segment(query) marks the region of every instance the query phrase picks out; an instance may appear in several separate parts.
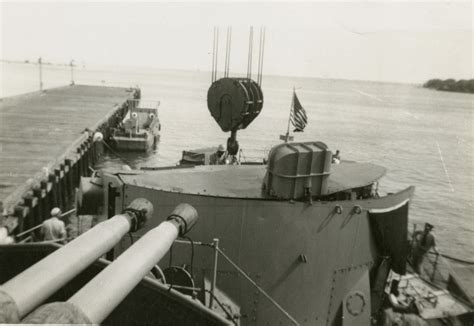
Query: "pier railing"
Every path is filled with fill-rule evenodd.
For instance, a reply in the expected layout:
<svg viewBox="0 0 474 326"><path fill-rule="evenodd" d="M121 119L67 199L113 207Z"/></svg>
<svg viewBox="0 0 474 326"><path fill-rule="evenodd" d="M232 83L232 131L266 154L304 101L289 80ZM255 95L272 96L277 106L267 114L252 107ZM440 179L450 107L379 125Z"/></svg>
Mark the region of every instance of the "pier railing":
<svg viewBox="0 0 474 326"><path fill-rule="evenodd" d="M128 101L128 105L130 109L141 108L154 109L158 109L160 105L160 101L159 100L147 99L129 99Z"/></svg>

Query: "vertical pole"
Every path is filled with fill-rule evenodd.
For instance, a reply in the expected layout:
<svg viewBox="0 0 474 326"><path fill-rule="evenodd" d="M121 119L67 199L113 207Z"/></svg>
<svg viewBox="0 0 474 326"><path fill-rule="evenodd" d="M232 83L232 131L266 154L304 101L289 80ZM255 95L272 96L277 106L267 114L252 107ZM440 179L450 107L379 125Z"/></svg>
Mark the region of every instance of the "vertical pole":
<svg viewBox="0 0 474 326"><path fill-rule="evenodd" d="M213 309L212 308L215 294L216 283L217 277L217 273L218 257L219 239L215 238L213 240L214 256L214 260L213 271L211 287L211 294L209 308Z"/></svg>
<svg viewBox="0 0 474 326"><path fill-rule="evenodd" d="M290 107L290 111L288 121L287 130L285 139L285 143L287 143L289 139L289 133L291 117L292 112L294 103L294 99L295 89L293 86L293 93Z"/></svg>
<svg viewBox="0 0 474 326"><path fill-rule="evenodd" d="M74 60L71 60L70 64L71 78L71 86L75 85L74 78L74 70L73 72L74 66Z"/></svg>
<svg viewBox="0 0 474 326"><path fill-rule="evenodd" d="M38 60L39 68L39 86L41 92L43 89L42 72L42 59L40 56Z"/></svg>

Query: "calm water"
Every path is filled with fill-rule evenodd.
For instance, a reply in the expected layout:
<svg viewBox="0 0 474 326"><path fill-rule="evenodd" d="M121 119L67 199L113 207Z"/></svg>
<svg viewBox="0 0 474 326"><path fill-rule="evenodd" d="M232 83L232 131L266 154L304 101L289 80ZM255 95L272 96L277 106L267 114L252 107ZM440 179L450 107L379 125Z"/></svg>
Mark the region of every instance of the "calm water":
<svg viewBox="0 0 474 326"><path fill-rule="evenodd" d="M309 117L309 124L304 133L295 135L297 141L321 140L334 150L339 149L344 159L375 163L387 167L388 173L379 186L386 192L401 190L411 184L417 187L410 214L411 221L420 224L428 221L436 226L435 231L440 249L447 253L472 260L474 256L473 189L474 180L473 151L473 123L474 95L430 91L416 85L337 80L267 76L263 78L264 108L259 117L245 130L239 131L238 138L246 157L262 158L273 144L279 143L279 135L285 132L293 85L297 88L297 93ZM207 90L210 84L210 73L167 71L139 68L130 69L106 67L75 70L76 83L127 87L140 85L143 99L157 99L161 101L160 114L162 125L161 143L157 152L146 156L126 155L126 162L134 167L147 166L160 166L174 164L179 160L182 150L224 144L228 136L221 131L208 112L206 102ZM1 97L37 90L38 86L38 69L31 65L1 64ZM44 84L46 88L65 85L69 82L70 75L67 69L56 67L49 67L44 70ZM105 165L123 164L120 158L110 156Z"/></svg>

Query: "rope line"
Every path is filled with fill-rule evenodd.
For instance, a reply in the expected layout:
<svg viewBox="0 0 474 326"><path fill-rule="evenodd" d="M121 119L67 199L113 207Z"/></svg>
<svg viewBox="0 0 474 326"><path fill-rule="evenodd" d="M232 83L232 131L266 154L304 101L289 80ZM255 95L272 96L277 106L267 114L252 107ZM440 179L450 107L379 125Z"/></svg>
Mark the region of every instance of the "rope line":
<svg viewBox="0 0 474 326"><path fill-rule="evenodd" d="M120 159L130 165L131 165L129 160L120 155L115 151L103 140L101 142L106 146L108 150Z"/></svg>
<svg viewBox="0 0 474 326"><path fill-rule="evenodd" d="M215 248L222 256L229 263L245 278L255 287L276 307L295 325L299 325L299 323L282 307L262 288L254 281L236 264L220 249L219 248Z"/></svg>

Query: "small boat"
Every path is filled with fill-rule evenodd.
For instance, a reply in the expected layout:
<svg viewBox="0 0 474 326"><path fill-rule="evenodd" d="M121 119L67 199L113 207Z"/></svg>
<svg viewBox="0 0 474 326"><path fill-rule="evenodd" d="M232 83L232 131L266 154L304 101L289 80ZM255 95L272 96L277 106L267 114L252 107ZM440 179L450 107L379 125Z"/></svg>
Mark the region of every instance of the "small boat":
<svg viewBox="0 0 474 326"><path fill-rule="evenodd" d="M177 165L181 167L189 167L203 165L261 165L265 164L265 157L248 157L244 155L241 148L236 155L230 155L228 151L221 145L218 147L210 147L187 150L183 150L181 159ZM217 161L213 158L214 154L218 157ZM219 150L222 154L219 157Z"/></svg>
<svg viewBox="0 0 474 326"><path fill-rule="evenodd" d="M115 149L123 151L138 151L145 152L155 148L159 141L160 135L161 125L158 118L158 107L160 103L159 101L154 101L132 100L129 105L129 110L119 127L113 130L111 138L112 143Z"/></svg>
<svg viewBox="0 0 474 326"><path fill-rule="evenodd" d="M182 157L180 161L179 160L179 165L183 166L210 165L210 156L217 151L218 147L205 147L207 148L202 148L182 151Z"/></svg>

